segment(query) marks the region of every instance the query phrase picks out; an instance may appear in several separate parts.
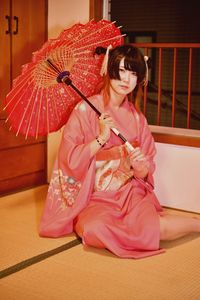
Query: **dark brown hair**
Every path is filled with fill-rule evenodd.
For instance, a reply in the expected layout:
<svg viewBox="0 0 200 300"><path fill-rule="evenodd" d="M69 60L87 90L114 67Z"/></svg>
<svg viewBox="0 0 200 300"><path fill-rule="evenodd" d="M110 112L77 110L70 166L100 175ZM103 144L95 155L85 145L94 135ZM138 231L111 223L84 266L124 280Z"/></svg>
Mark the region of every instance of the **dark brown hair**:
<svg viewBox="0 0 200 300"><path fill-rule="evenodd" d="M136 72L138 83L140 83L144 81L146 71L146 67L143 55L142 54L139 49L130 45L124 45L122 46L118 46L115 48L110 50L109 54L108 65L108 73L110 78L112 79L116 79L120 80L119 69L120 62L123 57L124 59L124 68L131 71Z"/></svg>
<svg viewBox="0 0 200 300"><path fill-rule="evenodd" d="M124 45L118 46L109 51L107 74L104 78L104 83L102 88L104 95L105 105L108 101L109 97L109 79L115 79L120 80L119 69L120 62L124 57L124 68L131 71L136 72L137 80L137 85L132 93L128 95L129 101L133 102L138 110L139 108L139 102L142 95L142 84L145 78L146 70L146 66L143 55L139 49L128 44ZM98 47L95 52L95 53L99 55L106 52L106 48Z"/></svg>

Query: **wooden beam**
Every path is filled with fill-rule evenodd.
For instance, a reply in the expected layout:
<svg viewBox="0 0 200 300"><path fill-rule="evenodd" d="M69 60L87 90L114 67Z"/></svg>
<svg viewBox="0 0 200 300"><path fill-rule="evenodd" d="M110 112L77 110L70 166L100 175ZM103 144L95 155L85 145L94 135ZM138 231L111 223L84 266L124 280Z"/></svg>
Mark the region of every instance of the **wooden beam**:
<svg viewBox="0 0 200 300"><path fill-rule="evenodd" d="M170 144L180 145L185 146L197 147L198 149L200 146L200 138L198 137L185 136L177 135L173 135L165 133L157 133L153 132L152 134L154 138L155 142Z"/></svg>
<svg viewBox="0 0 200 300"><path fill-rule="evenodd" d="M89 16L90 20L93 19L94 21L98 21L102 19L103 17L103 0L90 0L90 9Z"/></svg>

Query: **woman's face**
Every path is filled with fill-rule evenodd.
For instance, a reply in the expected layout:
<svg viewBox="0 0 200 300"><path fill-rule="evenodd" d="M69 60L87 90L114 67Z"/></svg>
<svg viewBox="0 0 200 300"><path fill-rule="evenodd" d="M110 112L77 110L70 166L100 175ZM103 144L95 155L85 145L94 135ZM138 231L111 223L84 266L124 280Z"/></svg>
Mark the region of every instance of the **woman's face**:
<svg viewBox="0 0 200 300"><path fill-rule="evenodd" d="M115 79L111 79L110 81L110 85L112 90L119 95L121 95L125 96L130 93L135 89L137 82L137 77L135 72L128 70L127 71L124 67L124 58L121 59L119 66L119 73L121 80Z"/></svg>

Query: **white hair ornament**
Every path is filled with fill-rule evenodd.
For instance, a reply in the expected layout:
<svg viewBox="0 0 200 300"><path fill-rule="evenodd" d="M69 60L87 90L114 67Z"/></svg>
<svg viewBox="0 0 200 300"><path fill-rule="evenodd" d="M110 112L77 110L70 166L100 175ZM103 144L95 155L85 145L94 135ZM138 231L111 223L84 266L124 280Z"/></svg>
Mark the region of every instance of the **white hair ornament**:
<svg viewBox="0 0 200 300"><path fill-rule="evenodd" d="M146 67L146 72L144 82L144 86L147 86L148 82L148 76L149 74L148 70L148 66L147 62L149 58L148 56L144 56L144 59Z"/></svg>
<svg viewBox="0 0 200 300"><path fill-rule="evenodd" d="M100 75L102 76L107 74L108 62L109 55L109 51L112 49L112 45L109 45L107 48L102 64L101 70L100 71Z"/></svg>

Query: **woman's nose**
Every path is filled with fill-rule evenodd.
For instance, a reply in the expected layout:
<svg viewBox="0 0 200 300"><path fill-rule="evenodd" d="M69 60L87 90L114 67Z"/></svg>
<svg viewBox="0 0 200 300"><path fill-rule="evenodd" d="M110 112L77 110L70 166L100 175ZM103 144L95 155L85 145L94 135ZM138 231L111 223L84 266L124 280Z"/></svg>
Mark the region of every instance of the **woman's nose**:
<svg viewBox="0 0 200 300"><path fill-rule="evenodd" d="M126 70L123 75L123 80L127 82L129 81L129 76L130 78L129 72Z"/></svg>

